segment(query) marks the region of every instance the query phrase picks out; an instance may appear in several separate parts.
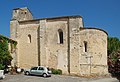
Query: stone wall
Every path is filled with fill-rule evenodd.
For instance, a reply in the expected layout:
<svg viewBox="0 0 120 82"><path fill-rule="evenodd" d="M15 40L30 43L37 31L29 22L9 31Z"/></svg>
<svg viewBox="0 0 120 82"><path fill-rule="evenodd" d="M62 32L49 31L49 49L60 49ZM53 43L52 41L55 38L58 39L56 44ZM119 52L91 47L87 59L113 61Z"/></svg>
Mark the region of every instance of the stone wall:
<svg viewBox="0 0 120 82"><path fill-rule="evenodd" d="M20 25L19 27L18 38L17 36L18 44L18 50L19 58L19 62L18 62L20 67L24 68L28 68L33 66L37 66L38 64L38 51L37 36L37 30L39 25L37 24L22 24L24 25ZM29 36L29 34L31 37L31 42Z"/></svg>
<svg viewBox="0 0 120 82"><path fill-rule="evenodd" d="M73 74L79 74L79 58L80 50L79 43L80 45L80 40L79 36L80 36L79 32L79 28L82 27L83 29L83 25L82 18L70 18L69 20L69 24L70 32L69 30L70 34L70 38L69 36L70 40L70 44L69 42L70 48L70 73Z"/></svg>
<svg viewBox="0 0 120 82"><path fill-rule="evenodd" d="M81 51L80 56L79 62L80 64L80 70L83 70L81 71L80 72L81 76L83 74L93 74L104 75L108 73L107 68L107 35L103 30L97 29L83 29L85 30L81 30L80 33L80 53ZM87 42L87 52L85 52L85 47L84 42ZM88 69L88 71L85 70Z"/></svg>
<svg viewBox="0 0 120 82"><path fill-rule="evenodd" d="M17 20L14 20L10 21L10 38L13 38L11 39L16 40L18 28L19 26L19 24Z"/></svg>
<svg viewBox="0 0 120 82"><path fill-rule="evenodd" d="M65 20L59 20L59 19L56 21L48 19L46 25L46 38L47 36L46 45L46 53L47 57L46 55L47 59L46 57L47 61L47 65L51 68L62 69L63 71L63 73L67 73L68 72L67 69L67 63L68 65L67 61L68 63L67 56L67 48L68 50L67 43L68 45L67 40L68 35L67 31L68 27L67 29L67 20L63 18ZM63 43L60 43L59 40L59 35L58 30L61 29L63 33Z"/></svg>

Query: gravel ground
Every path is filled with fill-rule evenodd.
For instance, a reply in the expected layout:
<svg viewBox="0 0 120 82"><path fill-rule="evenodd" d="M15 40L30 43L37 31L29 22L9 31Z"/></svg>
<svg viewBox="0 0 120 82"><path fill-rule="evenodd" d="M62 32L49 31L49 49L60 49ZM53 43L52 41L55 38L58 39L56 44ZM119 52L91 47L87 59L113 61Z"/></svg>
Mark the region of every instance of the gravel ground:
<svg viewBox="0 0 120 82"><path fill-rule="evenodd" d="M115 78L109 78L111 77L103 78L89 78L75 77L71 76L59 75L52 75L51 77L45 78L38 76L27 76L23 74L19 74L17 75L6 75L6 77L2 80L0 80L0 82L120 82Z"/></svg>

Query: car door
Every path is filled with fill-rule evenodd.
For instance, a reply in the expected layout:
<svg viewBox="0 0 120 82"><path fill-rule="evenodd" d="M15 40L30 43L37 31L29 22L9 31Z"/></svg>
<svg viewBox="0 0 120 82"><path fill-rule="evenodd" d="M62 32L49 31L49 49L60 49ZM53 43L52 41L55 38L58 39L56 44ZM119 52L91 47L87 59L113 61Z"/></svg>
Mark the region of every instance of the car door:
<svg viewBox="0 0 120 82"><path fill-rule="evenodd" d="M33 67L32 69L31 67L30 73L36 75L37 73L37 71L38 67Z"/></svg>
<svg viewBox="0 0 120 82"><path fill-rule="evenodd" d="M43 67L39 67L37 71L38 76L39 75L43 75L44 71L44 68Z"/></svg>

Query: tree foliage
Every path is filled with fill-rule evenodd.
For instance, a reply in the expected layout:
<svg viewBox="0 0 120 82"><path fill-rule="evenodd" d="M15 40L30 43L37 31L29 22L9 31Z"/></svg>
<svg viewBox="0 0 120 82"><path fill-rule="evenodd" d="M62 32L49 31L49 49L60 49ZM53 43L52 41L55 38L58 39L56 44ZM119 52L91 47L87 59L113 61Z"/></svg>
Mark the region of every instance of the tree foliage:
<svg viewBox="0 0 120 82"><path fill-rule="evenodd" d="M8 49L8 40L5 38L1 36L0 37L0 64L4 66L4 67L8 65L10 65L12 58Z"/></svg>
<svg viewBox="0 0 120 82"><path fill-rule="evenodd" d="M120 49L120 40L118 38L114 37L108 37L108 55L109 55L114 52Z"/></svg>
<svg viewBox="0 0 120 82"><path fill-rule="evenodd" d="M108 62L109 68L108 69L110 73L115 74L119 74L120 72L120 50L117 51L112 53L113 54L108 57Z"/></svg>
<svg viewBox="0 0 120 82"><path fill-rule="evenodd" d="M109 72L113 74L117 74L120 73L120 40L118 38L114 37L108 37L108 63L109 69L108 67Z"/></svg>

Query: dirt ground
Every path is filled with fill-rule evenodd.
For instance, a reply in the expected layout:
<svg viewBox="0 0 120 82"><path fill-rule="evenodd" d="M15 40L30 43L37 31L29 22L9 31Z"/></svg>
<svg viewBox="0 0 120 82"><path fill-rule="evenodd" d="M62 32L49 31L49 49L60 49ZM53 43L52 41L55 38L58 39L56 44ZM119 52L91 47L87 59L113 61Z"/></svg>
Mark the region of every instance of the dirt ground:
<svg viewBox="0 0 120 82"><path fill-rule="evenodd" d="M115 78L110 77L106 77L92 78L88 78L78 77L72 76L58 75L54 75L50 76L52 77L44 78L40 76L27 76L23 74L12 75L8 74L4 76L6 76L4 79L0 80L0 82L119 82L119 80Z"/></svg>

